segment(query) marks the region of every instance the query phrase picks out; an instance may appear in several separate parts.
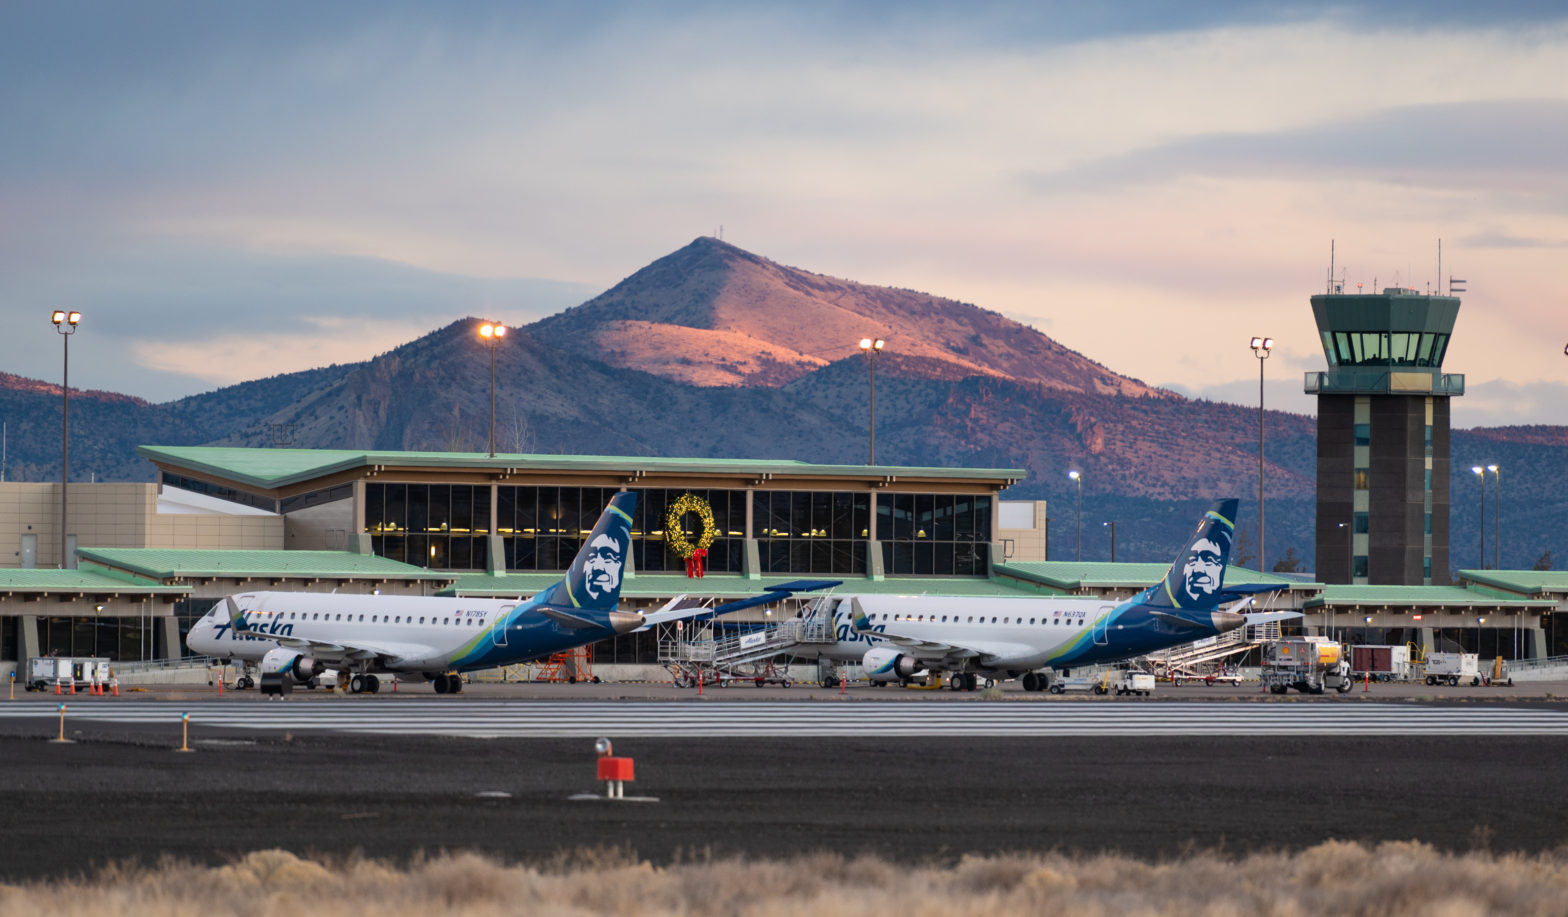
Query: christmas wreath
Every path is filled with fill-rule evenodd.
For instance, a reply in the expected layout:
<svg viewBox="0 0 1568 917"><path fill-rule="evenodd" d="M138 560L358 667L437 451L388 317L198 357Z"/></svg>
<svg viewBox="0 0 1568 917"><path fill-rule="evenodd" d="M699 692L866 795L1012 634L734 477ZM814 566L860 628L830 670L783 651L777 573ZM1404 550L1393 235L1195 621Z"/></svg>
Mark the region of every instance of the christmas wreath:
<svg viewBox="0 0 1568 917"><path fill-rule="evenodd" d="M691 493L686 493L669 506L665 526L666 543L684 560L689 560L699 549L705 553L715 539L715 522L710 504L706 500ZM695 545L688 540L682 525L683 516L692 512L697 513L700 521L700 530Z"/></svg>

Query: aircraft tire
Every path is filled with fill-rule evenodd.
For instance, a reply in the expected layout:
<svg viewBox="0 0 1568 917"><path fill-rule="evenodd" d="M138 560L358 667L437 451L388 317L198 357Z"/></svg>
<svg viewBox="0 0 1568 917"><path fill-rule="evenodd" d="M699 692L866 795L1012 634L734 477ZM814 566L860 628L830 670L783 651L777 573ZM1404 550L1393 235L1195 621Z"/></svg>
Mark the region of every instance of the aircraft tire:
<svg viewBox="0 0 1568 917"><path fill-rule="evenodd" d="M379 678L374 674L366 676L366 689L370 694L378 693L379 689Z"/></svg>
<svg viewBox="0 0 1568 917"><path fill-rule="evenodd" d="M454 694L461 694L463 691L463 682L461 674L453 673L448 676L450 689L449 693Z"/></svg>
<svg viewBox="0 0 1568 917"><path fill-rule="evenodd" d="M446 694L448 689L445 674L439 674L431 679L433 688L437 694Z"/></svg>

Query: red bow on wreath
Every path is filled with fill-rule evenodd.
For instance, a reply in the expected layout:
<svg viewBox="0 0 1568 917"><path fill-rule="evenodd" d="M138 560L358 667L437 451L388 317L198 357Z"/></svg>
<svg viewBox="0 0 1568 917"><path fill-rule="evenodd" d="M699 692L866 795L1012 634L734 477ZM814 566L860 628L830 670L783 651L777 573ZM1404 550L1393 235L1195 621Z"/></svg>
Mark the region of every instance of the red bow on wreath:
<svg viewBox="0 0 1568 917"><path fill-rule="evenodd" d="M686 562L687 570L687 576L690 578L700 578L704 577L704 560L707 553L707 549L701 548L696 548Z"/></svg>

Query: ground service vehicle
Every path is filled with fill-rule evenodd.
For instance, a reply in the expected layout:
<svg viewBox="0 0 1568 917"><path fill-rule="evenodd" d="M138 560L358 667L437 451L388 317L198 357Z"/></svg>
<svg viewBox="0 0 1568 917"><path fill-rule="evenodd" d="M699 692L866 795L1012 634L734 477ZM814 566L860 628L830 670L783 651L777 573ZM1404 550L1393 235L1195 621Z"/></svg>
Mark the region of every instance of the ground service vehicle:
<svg viewBox="0 0 1568 917"><path fill-rule="evenodd" d="M1262 682L1273 694L1284 694L1293 688L1302 693L1321 694L1326 690L1334 690L1342 694L1349 691L1352 683L1349 662L1343 657L1341 645L1322 637L1304 637L1281 640L1268 645L1261 675Z"/></svg>
<svg viewBox="0 0 1568 917"><path fill-rule="evenodd" d="M73 685L78 689L87 688L94 683L107 684L110 678L110 660L100 657L87 657L49 656L29 658L23 687L28 691L51 691L57 683L65 690L70 690Z"/></svg>
<svg viewBox="0 0 1568 917"><path fill-rule="evenodd" d="M1456 686L1462 683L1479 687L1482 683L1477 653L1456 653L1434 652L1427 655L1425 680L1427 685L1446 684L1450 686Z"/></svg>
<svg viewBox="0 0 1568 917"><path fill-rule="evenodd" d="M1149 695L1153 692L1155 684L1155 678L1153 674L1133 671L1126 671L1121 673L1120 678L1112 678L1112 687L1117 695Z"/></svg>

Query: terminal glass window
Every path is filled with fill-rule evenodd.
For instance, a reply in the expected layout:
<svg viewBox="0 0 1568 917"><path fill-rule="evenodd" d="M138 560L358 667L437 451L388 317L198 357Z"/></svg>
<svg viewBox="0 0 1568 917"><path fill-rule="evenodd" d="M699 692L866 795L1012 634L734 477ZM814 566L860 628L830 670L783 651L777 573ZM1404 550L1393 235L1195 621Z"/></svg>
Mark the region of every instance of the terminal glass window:
<svg viewBox="0 0 1568 917"><path fill-rule="evenodd" d="M76 656L94 656L116 661L134 661L157 658L153 637L154 633L153 618L94 615L76 617L54 616L37 618L40 651L45 655Z"/></svg>
<svg viewBox="0 0 1568 917"><path fill-rule="evenodd" d="M365 490L365 529L372 537L372 553L411 565L435 569L487 569L488 549L486 537L491 531L489 485L367 483Z"/></svg>
<svg viewBox="0 0 1568 917"><path fill-rule="evenodd" d="M501 486L497 488L497 527L505 550L505 569L523 571L565 571L618 488L558 486ZM687 492L708 501L714 520L714 540L705 559L705 569L714 572L740 572L743 563L745 507L744 492L724 490L640 489L632 527L632 564L635 571L660 572L684 572L686 562L669 546L665 531L667 508ZM701 533L699 516L687 514L682 523L687 541L694 544Z"/></svg>
<svg viewBox="0 0 1568 917"><path fill-rule="evenodd" d="M755 491L752 496L754 536L758 541L760 567L763 573L866 574L866 543L870 536L871 494L864 492Z"/></svg>
<svg viewBox="0 0 1568 917"><path fill-rule="evenodd" d="M876 500L877 534L883 555L884 572L891 575L987 575L992 521L992 497L988 495L916 494L879 493Z"/></svg>

